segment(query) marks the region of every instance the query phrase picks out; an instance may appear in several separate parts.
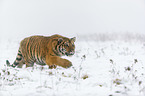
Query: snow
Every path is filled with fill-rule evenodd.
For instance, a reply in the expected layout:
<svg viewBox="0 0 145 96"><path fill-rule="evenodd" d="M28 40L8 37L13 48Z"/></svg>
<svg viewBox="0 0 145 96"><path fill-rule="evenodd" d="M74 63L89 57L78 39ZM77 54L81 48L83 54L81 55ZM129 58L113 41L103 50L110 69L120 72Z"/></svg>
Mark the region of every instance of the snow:
<svg viewBox="0 0 145 96"><path fill-rule="evenodd" d="M59 67L55 69L48 69L47 65L43 67L35 64L34 68L25 68L24 65L22 69L16 68L12 68L5 66L5 60L8 59L13 62L17 53L14 49L18 49L18 41L14 40L1 43L2 47L1 46L1 51L2 55L0 55L1 68L0 71L1 75L0 76L0 95L3 96L41 96L81 96L97 96L95 95L102 96L145 96L145 76L144 72L145 72L144 66L145 62L144 57L145 53L144 48L145 50L145 45L143 41L141 41L137 40L126 41L122 40L94 41L76 41L76 52L74 56L70 57L65 56L62 58L67 58L73 63L73 67L66 69ZM14 47L9 47L12 46Z"/></svg>

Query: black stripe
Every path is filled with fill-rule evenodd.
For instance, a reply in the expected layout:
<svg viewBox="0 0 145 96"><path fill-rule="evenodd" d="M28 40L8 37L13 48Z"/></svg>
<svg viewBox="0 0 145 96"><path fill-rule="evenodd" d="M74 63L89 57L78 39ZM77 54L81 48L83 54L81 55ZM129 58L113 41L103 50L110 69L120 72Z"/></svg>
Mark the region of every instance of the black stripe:
<svg viewBox="0 0 145 96"><path fill-rule="evenodd" d="M29 38L26 44L27 52L28 53L27 56L29 53L29 40L30 40Z"/></svg>
<svg viewBox="0 0 145 96"><path fill-rule="evenodd" d="M33 59L32 48L32 46L30 46L30 53L31 57L30 55L31 59Z"/></svg>
<svg viewBox="0 0 145 96"><path fill-rule="evenodd" d="M56 55L50 54L51 56L55 56Z"/></svg>
<svg viewBox="0 0 145 96"><path fill-rule="evenodd" d="M18 55L22 57L22 54L18 53Z"/></svg>
<svg viewBox="0 0 145 96"><path fill-rule="evenodd" d="M44 64L45 64L44 61L43 57L41 55L41 63Z"/></svg>
<svg viewBox="0 0 145 96"><path fill-rule="evenodd" d="M36 59L38 63L40 63L39 56L38 58L38 53L35 54L37 54L37 58Z"/></svg>
<svg viewBox="0 0 145 96"><path fill-rule="evenodd" d="M33 47L30 48L32 48L31 52L32 51L31 55L32 55L32 58L36 60L35 55L35 51L36 45L35 43ZM34 54L32 54L32 53L33 53Z"/></svg>
<svg viewBox="0 0 145 96"><path fill-rule="evenodd" d="M21 60L23 59L21 58L16 58L16 60L20 61Z"/></svg>
<svg viewBox="0 0 145 96"><path fill-rule="evenodd" d="M19 53L22 53L20 52L22 51L18 50Z"/></svg>
<svg viewBox="0 0 145 96"><path fill-rule="evenodd" d="M32 46L28 45L30 46L28 50L30 61L33 61L32 50L31 51Z"/></svg>
<svg viewBox="0 0 145 96"><path fill-rule="evenodd" d="M57 50L57 46L58 46L60 45L56 45L54 49Z"/></svg>
<svg viewBox="0 0 145 96"><path fill-rule="evenodd" d="M60 53L62 53L60 49L61 49L61 46L57 47L59 48L58 51Z"/></svg>
<svg viewBox="0 0 145 96"><path fill-rule="evenodd" d="M64 55L63 51L64 47L62 44L60 47L59 45L59 52L63 54ZM62 50L60 50L61 47Z"/></svg>
<svg viewBox="0 0 145 96"><path fill-rule="evenodd" d="M58 52L57 50L53 50L53 51L57 56L61 56Z"/></svg>

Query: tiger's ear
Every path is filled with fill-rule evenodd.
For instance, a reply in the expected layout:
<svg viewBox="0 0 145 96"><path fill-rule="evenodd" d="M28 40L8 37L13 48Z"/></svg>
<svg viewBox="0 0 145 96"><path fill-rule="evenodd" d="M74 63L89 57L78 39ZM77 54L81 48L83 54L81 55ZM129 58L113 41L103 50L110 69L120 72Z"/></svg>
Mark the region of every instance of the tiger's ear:
<svg viewBox="0 0 145 96"><path fill-rule="evenodd" d="M63 38L59 38L58 40L58 44L60 44L63 40Z"/></svg>
<svg viewBox="0 0 145 96"><path fill-rule="evenodd" d="M76 37L72 37L74 38L71 38L71 41L75 42L76 41Z"/></svg>

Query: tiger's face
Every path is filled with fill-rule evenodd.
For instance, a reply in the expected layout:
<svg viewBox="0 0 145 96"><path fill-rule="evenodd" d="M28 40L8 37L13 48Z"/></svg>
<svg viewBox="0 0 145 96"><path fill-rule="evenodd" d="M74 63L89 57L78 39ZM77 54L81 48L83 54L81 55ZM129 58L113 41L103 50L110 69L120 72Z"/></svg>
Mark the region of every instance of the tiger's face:
<svg viewBox="0 0 145 96"><path fill-rule="evenodd" d="M76 37L70 39L66 38L60 38L58 39L58 43L59 47L58 45L58 51L63 55L71 56L74 55L75 51L75 44L74 43L76 39Z"/></svg>

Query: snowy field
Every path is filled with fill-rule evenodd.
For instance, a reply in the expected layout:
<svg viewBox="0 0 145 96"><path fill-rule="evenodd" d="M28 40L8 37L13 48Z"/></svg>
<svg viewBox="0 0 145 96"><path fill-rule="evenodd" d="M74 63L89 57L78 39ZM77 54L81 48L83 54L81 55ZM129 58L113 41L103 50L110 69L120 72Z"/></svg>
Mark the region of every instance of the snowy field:
<svg viewBox="0 0 145 96"><path fill-rule="evenodd" d="M55 69L48 69L48 66L41 67L43 66L36 65L32 68L25 68L25 66L21 69L16 68L12 68L5 66L5 60L8 59L12 63L16 56L20 41L19 42L17 39L9 40L4 41L6 42L0 41L0 54L1 52L0 59L0 96L145 96L145 58L144 60L145 54L145 41L136 39L132 40L96 40L98 41L92 40L93 41L77 40L76 43L76 52L74 56L70 57L62 57L68 59L73 62L73 67L66 69L59 67Z"/></svg>
<svg viewBox="0 0 145 96"><path fill-rule="evenodd" d="M0 96L145 96L145 0L0 0ZM55 69L48 69L48 66L44 66L36 65L32 68L25 68L25 66L21 69L7 67L5 63L7 59L12 63L15 60L19 46L20 41L26 37L33 35L52 35L54 34L59 34L68 37L72 37L76 36L77 39L75 43L76 45L76 52L74 56L70 57L62 57L70 60L74 65L70 68L66 69L59 67Z"/></svg>

